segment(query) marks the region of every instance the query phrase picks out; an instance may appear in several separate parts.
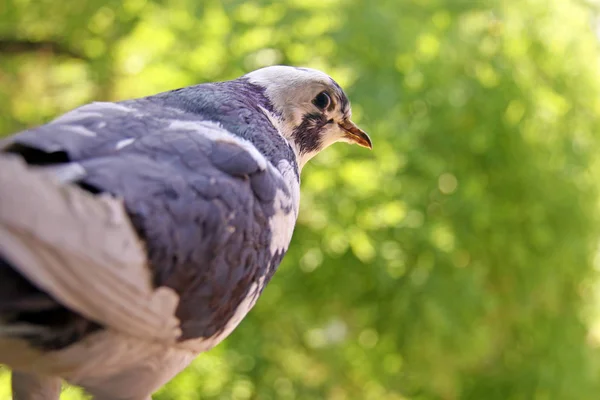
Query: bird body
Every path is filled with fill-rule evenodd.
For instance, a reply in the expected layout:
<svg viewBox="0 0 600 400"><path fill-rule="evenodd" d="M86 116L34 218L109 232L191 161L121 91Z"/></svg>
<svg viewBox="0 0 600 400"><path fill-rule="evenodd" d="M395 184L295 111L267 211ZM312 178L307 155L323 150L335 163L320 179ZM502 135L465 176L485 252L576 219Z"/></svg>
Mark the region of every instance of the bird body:
<svg viewBox="0 0 600 400"><path fill-rule="evenodd" d="M18 371L13 378L13 391L22 398L33 398L33 382L38 382L48 400L56 399L56 380L63 379L79 385L99 399L145 399L192 361L199 353L209 350L231 333L252 307L275 272L289 246L298 213L300 194L300 171L307 160L335 141L351 141L370 148L370 139L350 121L349 102L340 87L326 75L316 70L278 66L261 69L232 81L203 84L118 103L92 103L73 110L47 124L15 135L0 143L0 362Z"/></svg>

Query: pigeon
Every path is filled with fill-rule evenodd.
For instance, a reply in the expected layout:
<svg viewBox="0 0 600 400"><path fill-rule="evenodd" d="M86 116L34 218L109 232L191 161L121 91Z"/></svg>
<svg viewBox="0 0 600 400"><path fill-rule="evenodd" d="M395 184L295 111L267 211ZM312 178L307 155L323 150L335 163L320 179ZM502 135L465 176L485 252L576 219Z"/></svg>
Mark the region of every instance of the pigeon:
<svg viewBox="0 0 600 400"><path fill-rule="evenodd" d="M330 77L316 69L270 65L229 81L206 83L119 102L96 102L81 106L44 125L18 133L0 141L0 363L12 369L13 398L58 400L62 381L79 386L97 400L145 400L187 366L194 358L224 340L249 312L278 267L289 246L299 210L301 170L310 159L334 142L343 141L372 149L371 138L351 121L351 104L341 87Z"/></svg>

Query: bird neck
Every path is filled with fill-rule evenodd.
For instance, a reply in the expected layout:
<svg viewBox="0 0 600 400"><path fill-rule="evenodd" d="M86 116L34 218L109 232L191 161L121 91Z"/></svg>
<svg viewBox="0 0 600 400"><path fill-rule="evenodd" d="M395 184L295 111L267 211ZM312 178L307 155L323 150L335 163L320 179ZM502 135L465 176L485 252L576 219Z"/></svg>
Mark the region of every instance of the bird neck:
<svg viewBox="0 0 600 400"><path fill-rule="evenodd" d="M282 118L270 110L269 110L264 107L260 106L261 110L278 132L286 141L293 152L298 166L299 172L301 172L305 164L318 153L318 151L310 152L302 151L300 144L296 141L293 133L294 131L293 127L288 126L284 123Z"/></svg>

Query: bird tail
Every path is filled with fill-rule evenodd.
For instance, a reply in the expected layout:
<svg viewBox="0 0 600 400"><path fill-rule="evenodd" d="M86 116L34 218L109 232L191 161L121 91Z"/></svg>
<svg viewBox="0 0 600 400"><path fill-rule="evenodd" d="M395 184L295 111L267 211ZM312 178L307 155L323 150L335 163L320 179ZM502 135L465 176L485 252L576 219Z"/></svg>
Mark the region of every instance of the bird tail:
<svg viewBox="0 0 600 400"><path fill-rule="evenodd" d="M0 331L4 330L4 335L25 335L31 325L21 325L16 329L15 315L22 318L17 322L35 322L36 328L56 325L56 321L75 329L75 333L93 328L73 316L79 316L136 337L175 342L180 334L179 321L174 315L179 299L174 291L165 287L153 288L144 244L139 238L127 214L123 201L106 194L93 194L65 181L54 168L27 165L20 156L0 152L0 255L3 264L0 270L0 279L6 278L7 284L21 288L0 299ZM60 341L49 345L60 348L65 342ZM74 340L63 334L66 344ZM38 312L31 318L31 307Z"/></svg>
<svg viewBox="0 0 600 400"><path fill-rule="evenodd" d="M97 324L66 308L40 285L33 282L22 272L20 266L27 263L35 263L37 255L32 254L37 251L31 230L25 229L14 221L23 221L26 217L28 198L41 195L33 190L34 180L39 178L39 171L29 167L16 156L0 154L0 350L7 346L9 350L0 351L0 362L5 362L5 357L11 354L9 342L17 339L26 341L31 346L47 350L65 347L83 335L99 328ZM44 196L35 199L43 211ZM55 231L61 230L59 226L54 226ZM23 202L23 207L19 207L19 202Z"/></svg>
<svg viewBox="0 0 600 400"><path fill-rule="evenodd" d="M7 256L7 250L16 239L5 228L5 223L0 223L0 267L0 336L9 336L18 335L20 331L31 331L24 325L18 324L19 314L24 313L45 310L56 306L56 302L46 293L42 291L21 275ZM18 162L15 156L0 154L0 169L2 176L10 174L10 179L21 179L21 174L12 175L14 168ZM10 188L0 185L0 198L11 195L19 196L23 193L9 193ZM5 202L0 200L0 207L4 208Z"/></svg>

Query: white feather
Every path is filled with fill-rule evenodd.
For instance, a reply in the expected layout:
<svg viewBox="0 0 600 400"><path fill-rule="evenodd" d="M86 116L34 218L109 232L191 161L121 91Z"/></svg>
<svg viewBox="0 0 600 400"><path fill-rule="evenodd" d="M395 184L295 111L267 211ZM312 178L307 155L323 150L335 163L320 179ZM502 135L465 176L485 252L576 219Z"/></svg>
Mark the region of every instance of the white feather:
<svg viewBox="0 0 600 400"><path fill-rule="evenodd" d="M135 138L128 138L126 139L125 139L118 141L115 147L116 150L120 150L131 144L135 141Z"/></svg>
<svg viewBox="0 0 600 400"><path fill-rule="evenodd" d="M96 133L82 126L76 125L65 125L65 129L67 129L83 136L90 137L96 137L97 135Z"/></svg>
<svg viewBox="0 0 600 400"><path fill-rule="evenodd" d="M269 220L272 237L270 248L272 254L283 251L286 251L289 246L298 214L300 195L299 183L291 163L285 160L281 160L276 168L280 173L289 190L289 194L280 189L277 189L274 203L275 213Z"/></svg>
<svg viewBox="0 0 600 400"><path fill-rule="evenodd" d="M102 117L105 111L117 111L129 113L133 111L133 109L120 104L107 102L95 102L80 107L69 112L53 120L51 123L68 123L83 120L81 119L92 117Z"/></svg>
<svg viewBox="0 0 600 400"><path fill-rule="evenodd" d="M225 129L218 123L209 121L188 121L174 120L169 124L169 129L178 130L190 130L195 132L214 141L220 141L234 144L239 146L248 152L257 163L261 170L266 170L268 162L264 156L260 153L252 143L238 136L234 135Z"/></svg>

